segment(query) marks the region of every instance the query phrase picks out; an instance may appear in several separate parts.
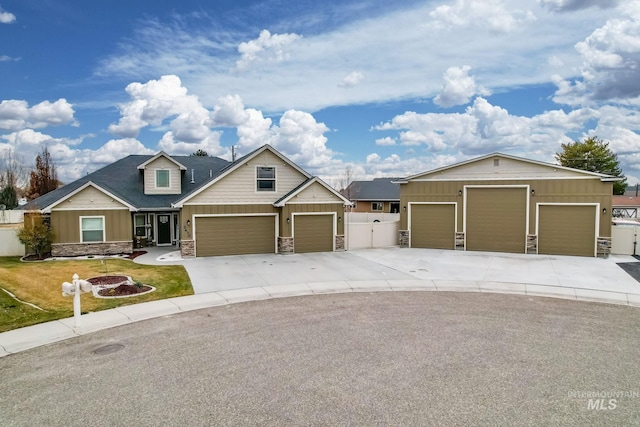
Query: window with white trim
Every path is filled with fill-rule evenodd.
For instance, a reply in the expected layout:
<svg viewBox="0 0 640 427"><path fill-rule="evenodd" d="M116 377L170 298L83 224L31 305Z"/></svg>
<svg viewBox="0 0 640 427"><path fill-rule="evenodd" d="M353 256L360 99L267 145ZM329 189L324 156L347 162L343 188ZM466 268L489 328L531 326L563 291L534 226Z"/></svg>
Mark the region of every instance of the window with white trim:
<svg viewBox="0 0 640 427"><path fill-rule="evenodd" d="M170 172L169 170L165 170L159 169L160 170L156 170L156 187L159 188L169 188L170 186Z"/></svg>
<svg viewBox="0 0 640 427"><path fill-rule="evenodd" d="M384 202L372 202L371 205L371 210L374 211L383 211L384 207Z"/></svg>
<svg viewBox="0 0 640 427"><path fill-rule="evenodd" d="M81 242L105 242L105 229L104 225L105 221L105 216L88 216L86 217L80 217Z"/></svg>
<svg viewBox="0 0 640 427"><path fill-rule="evenodd" d="M138 237L146 237L146 215L142 214L136 214L135 216L134 214L135 230L135 236Z"/></svg>
<svg viewBox="0 0 640 427"><path fill-rule="evenodd" d="M257 182L256 191L262 192L263 191L276 191L276 167L270 167L258 166L256 170L256 180Z"/></svg>

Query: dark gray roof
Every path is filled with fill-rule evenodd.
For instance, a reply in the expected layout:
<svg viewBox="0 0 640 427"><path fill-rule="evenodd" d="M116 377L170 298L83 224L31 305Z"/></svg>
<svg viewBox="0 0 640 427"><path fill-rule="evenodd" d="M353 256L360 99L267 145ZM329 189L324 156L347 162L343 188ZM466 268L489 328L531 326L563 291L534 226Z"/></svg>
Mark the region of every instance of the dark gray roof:
<svg viewBox="0 0 640 427"><path fill-rule="evenodd" d="M353 181L342 193L343 195L351 200L384 201L391 201L400 200L400 188L399 184L393 184L392 181L396 181L401 178L376 178L371 181Z"/></svg>
<svg viewBox="0 0 640 427"><path fill-rule="evenodd" d="M215 157L191 156L170 156L188 169L182 172L182 183L181 194L163 195L144 195L143 170L138 170L137 167L153 157L153 155L130 155L64 186L46 194L19 208L24 210L43 209L68 195L90 181L138 209L171 209L171 204L191 193L219 175L231 163L223 159ZM194 183L191 183L193 170Z"/></svg>

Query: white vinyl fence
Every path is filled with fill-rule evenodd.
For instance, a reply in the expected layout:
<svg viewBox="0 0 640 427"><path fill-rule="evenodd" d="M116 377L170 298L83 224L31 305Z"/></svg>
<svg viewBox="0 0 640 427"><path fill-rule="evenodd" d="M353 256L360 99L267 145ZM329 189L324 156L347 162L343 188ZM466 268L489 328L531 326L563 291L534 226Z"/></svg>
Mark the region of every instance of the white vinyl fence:
<svg viewBox="0 0 640 427"><path fill-rule="evenodd" d="M24 211L0 210L0 256L21 256L25 255L25 246L17 239L17 232L22 225L24 220Z"/></svg>
<svg viewBox="0 0 640 427"><path fill-rule="evenodd" d="M611 252L612 254L627 255L640 255L640 247L636 247L637 238L640 237L640 226L634 225L619 224L617 225L613 225L611 230L612 236L612 243Z"/></svg>
<svg viewBox="0 0 640 427"><path fill-rule="evenodd" d="M346 234L346 243L347 249L356 249L385 247L398 245L399 219L399 214L385 214L381 213L377 214L365 213L347 213Z"/></svg>

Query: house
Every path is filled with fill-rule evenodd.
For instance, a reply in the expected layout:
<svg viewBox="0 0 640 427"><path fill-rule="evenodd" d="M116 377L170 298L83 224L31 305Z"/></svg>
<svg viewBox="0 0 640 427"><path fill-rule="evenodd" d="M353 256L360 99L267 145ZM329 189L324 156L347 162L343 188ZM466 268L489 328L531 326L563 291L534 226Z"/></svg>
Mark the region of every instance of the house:
<svg viewBox="0 0 640 427"><path fill-rule="evenodd" d="M400 213L400 186L395 182L399 178L376 178L370 181L354 181L341 193L352 202L351 212L357 212L392 213Z"/></svg>
<svg viewBox="0 0 640 427"><path fill-rule="evenodd" d="M51 251L54 256L131 253L135 243L179 247L183 257L269 253L291 253L344 250L343 210L349 201L318 178L310 175L271 146L265 145L233 162L214 157L174 156L161 152L153 156L131 155L36 199L20 208L46 215L56 235Z"/></svg>
<svg viewBox="0 0 640 427"><path fill-rule="evenodd" d="M611 222L613 182L620 178L584 171L503 154L495 153L408 177L400 181L401 195L400 245L404 247L434 248L481 251L595 256L608 254L611 246Z"/></svg>
<svg viewBox="0 0 640 427"><path fill-rule="evenodd" d="M614 218L627 218L638 219L638 210L640 207L640 197L636 196L618 195L612 197L612 214Z"/></svg>

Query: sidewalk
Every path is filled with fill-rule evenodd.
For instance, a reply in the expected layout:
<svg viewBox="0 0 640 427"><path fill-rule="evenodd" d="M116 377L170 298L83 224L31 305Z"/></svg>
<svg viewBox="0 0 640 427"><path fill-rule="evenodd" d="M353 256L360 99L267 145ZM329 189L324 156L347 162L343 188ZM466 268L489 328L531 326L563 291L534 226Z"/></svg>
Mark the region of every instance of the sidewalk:
<svg viewBox="0 0 640 427"><path fill-rule="evenodd" d="M0 334L0 357L32 348L105 329L152 318L205 308L263 299L331 293L397 291L436 291L489 292L560 298L579 301L609 303L640 307L640 284L619 267L615 262L637 262L633 257L612 257L608 259L501 254L390 248L343 252L284 256L280 255L226 257L182 260L176 254L156 249L136 259L136 262L153 264L176 263L185 265L197 293L193 295L126 306L82 315L80 327L74 328L74 318L44 323ZM228 275L234 271L236 277Z"/></svg>

